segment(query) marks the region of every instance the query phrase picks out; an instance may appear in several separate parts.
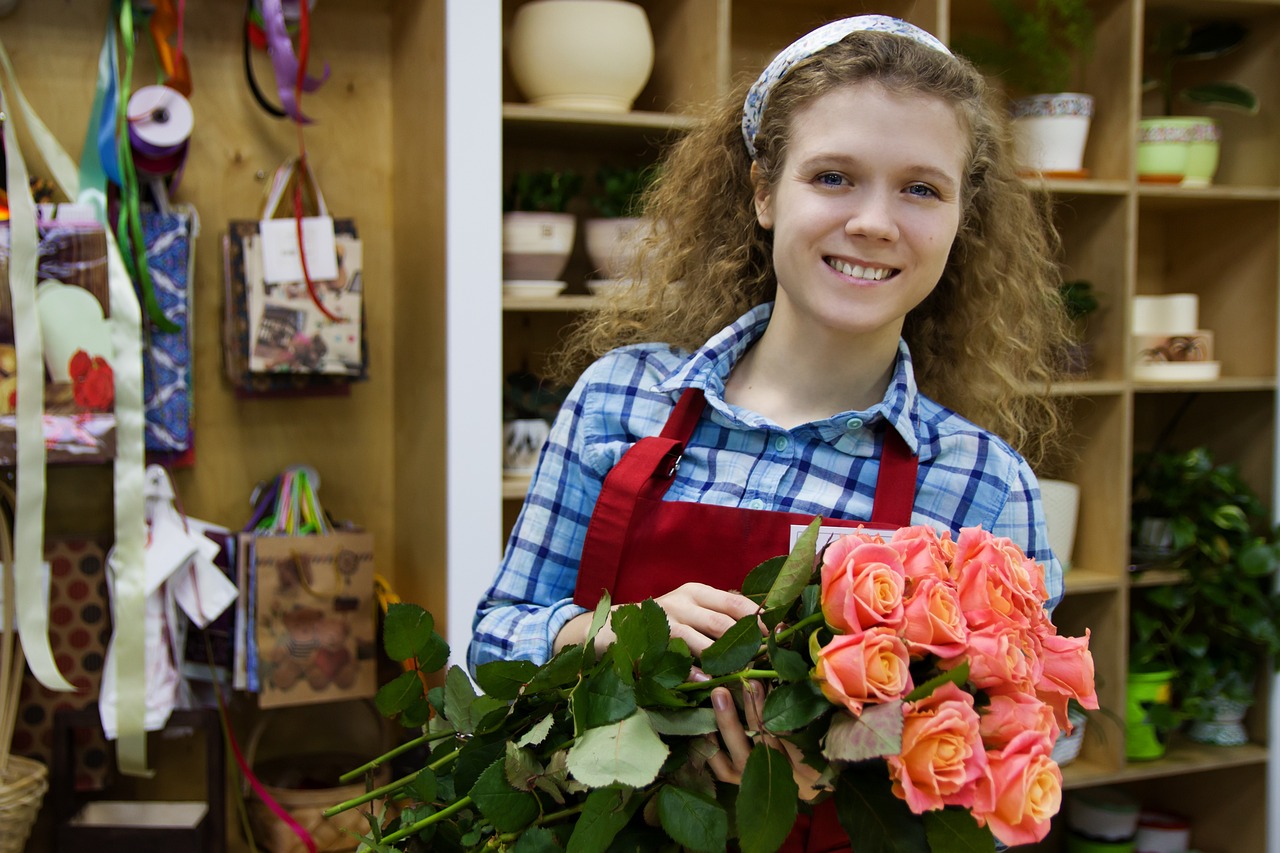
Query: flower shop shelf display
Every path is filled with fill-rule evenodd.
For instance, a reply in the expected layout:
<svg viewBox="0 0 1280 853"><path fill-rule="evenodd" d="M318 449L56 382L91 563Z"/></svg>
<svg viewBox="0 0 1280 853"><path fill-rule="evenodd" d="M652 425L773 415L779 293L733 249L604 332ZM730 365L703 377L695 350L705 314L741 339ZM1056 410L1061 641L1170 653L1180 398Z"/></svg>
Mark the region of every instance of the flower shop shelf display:
<svg viewBox="0 0 1280 853"><path fill-rule="evenodd" d="M405 849L515 849L604 851L625 840L625 850L673 842L694 851L723 851L731 838L745 852L778 850L798 815L799 794L784 747L823 770L818 797L833 797L840 822L862 850L921 851L993 850L992 837L1010 845L1042 841L1062 801L1062 777L1050 751L1059 731L1068 727L1067 702L1097 708L1088 638L1061 636L1047 615L1043 570L1009 541L969 527L954 540L927 527L903 528L887 539L860 531L831 541L814 567L820 519L814 520L790 554L765 562L749 575L742 588L761 608L741 620L701 655L702 680L689 679L694 661L682 640L670 638L666 615L652 599L622 606L611 615L617 641L597 658L592 641L611 611L607 596L598 606L585 644L566 648L541 667L526 661L490 663L476 672L483 696L457 667L445 674L444 685L424 693L422 673L442 666L448 653L428 613L415 605L393 605L386 616L386 652L411 666L378 693L378 707L424 733L417 741L432 746L423 767L358 801L335 805L332 814L387 795L404 808L398 818L372 820L371 838ZM749 680L768 687L762 718L747 723L762 731L738 786L717 782L707 766L716 726L709 693L721 683L738 688Z"/></svg>
<svg viewBox="0 0 1280 853"><path fill-rule="evenodd" d="M1055 64L1068 70L1067 83L1023 85L984 65L1010 96L1065 91L1091 95L1094 105L1080 172L1027 179L1047 189L1062 242L1063 279L1088 282L1100 308L1088 318L1089 361L1057 389L1072 420L1074 440L1061 462L1036 474L1080 486L1080 502L1065 598L1052 615L1062 635L1091 637L1100 710L1091 710L1078 757L1062 768L1064 788L1071 793L1118 785L1143 795L1141 805L1190 818L1195 850L1263 851L1271 814L1280 815L1280 801L1266 783L1273 747L1262 705L1245 714L1249 744L1224 748L1191 741L1188 720L1167 741L1162 759L1130 759L1126 754L1127 669L1137 625L1130 604L1183 575L1159 569L1129 572L1134 457L1161 444L1178 450L1206 446L1217 464L1234 464L1271 513L1277 451L1275 417L1280 269L1280 125L1271 120L1280 106L1280 2L1222 0L1030 0L1008 4L1025 13L1048 5L1086 9L1092 21L1092 51L1071 48ZM1009 29L993 1L853 2L836 10L817 0L667 0L644 3L655 42L654 71L628 114L542 110L530 104L513 80L503 79L503 175L534 166L571 167L589 179L578 209L587 209L601 165L640 167L655 161L661 146L691 127L697 108L741 74L757 72L781 48L829 14L890 13L939 33L959 52L974 35L1009 44ZM1150 182L1139 177L1138 122L1165 112L1155 91L1143 87L1157 77L1151 40L1173 13L1191 25L1230 20L1248 29L1235 50L1212 59L1176 61L1172 91L1223 80L1245 86L1257 97L1258 115L1177 100L1173 112L1214 119L1221 133L1217 171L1206 185ZM545 362L577 307L587 307L588 283L599 277L582 238L564 276L569 292L539 305L511 302L495 321L494 344L502 342L504 372ZM1140 340L1134 336L1135 297L1172 297L1192 293L1199 307L1194 329L1214 332L1175 354L1204 360L1138 369ZM523 493L494 482L493 491L509 530ZM1064 850L1067 825L1061 816L1040 850ZM503 25L509 25L524 2L503 0ZM1266 696L1270 673L1263 673L1253 694Z"/></svg>

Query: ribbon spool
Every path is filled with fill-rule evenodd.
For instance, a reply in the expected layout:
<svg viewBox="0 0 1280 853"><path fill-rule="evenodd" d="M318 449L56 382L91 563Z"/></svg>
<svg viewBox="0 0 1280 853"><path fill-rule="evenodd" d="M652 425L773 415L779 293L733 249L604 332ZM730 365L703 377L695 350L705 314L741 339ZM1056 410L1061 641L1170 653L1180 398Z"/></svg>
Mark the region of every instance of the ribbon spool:
<svg viewBox="0 0 1280 853"><path fill-rule="evenodd" d="M150 183L172 177L171 188L175 190L187 155L188 143L194 125L194 115L189 101L179 92L166 86L150 85L138 89L128 100L128 132L134 165L139 175Z"/></svg>

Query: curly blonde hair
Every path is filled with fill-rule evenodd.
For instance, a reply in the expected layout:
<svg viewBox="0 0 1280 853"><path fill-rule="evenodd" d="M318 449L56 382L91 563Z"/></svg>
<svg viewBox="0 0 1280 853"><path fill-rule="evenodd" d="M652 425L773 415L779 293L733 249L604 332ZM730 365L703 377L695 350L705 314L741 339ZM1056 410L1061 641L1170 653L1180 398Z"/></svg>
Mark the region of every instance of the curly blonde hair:
<svg viewBox="0 0 1280 853"><path fill-rule="evenodd" d="M1018 176L1012 160L1009 124L980 73L968 62L889 33L857 32L797 64L773 89L755 140L761 182L775 186L787 153L793 117L813 100L840 87L873 82L894 93L936 96L954 107L968 131L970 145L961 196L961 223L943 274L932 294L906 316L903 334L910 348L921 392L1009 441L1034 466L1054 454L1065 427L1061 402L1047 392L1060 374L1061 354L1071 332L1059 295L1058 238L1051 221L1047 194L1030 190ZM655 226L632 262L626 279L641 284L622 289L598 310L586 315L567 341L559 373L569 379L611 348L631 343L662 342L691 351L752 307L775 298L771 232L757 224L751 163L741 135L742 102L750 81L745 81L713 106L708 119L669 150L659 178L646 195L645 214Z"/></svg>

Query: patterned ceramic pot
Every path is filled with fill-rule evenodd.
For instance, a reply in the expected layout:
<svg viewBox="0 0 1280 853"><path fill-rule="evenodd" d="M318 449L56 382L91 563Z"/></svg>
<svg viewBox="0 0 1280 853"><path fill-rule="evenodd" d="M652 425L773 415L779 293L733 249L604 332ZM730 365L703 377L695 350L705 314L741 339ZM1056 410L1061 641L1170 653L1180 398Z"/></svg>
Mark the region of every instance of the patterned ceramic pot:
<svg viewBox="0 0 1280 853"><path fill-rule="evenodd" d="M1090 95L1078 93L1059 93L1038 95L1014 101L1010 106L1013 120L1015 155L1019 168L1029 172L1073 174L1082 171L1084 152L1089 128L1094 111L1094 99Z"/></svg>
<svg viewBox="0 0 1280 853"><path fill-rule="evenodd" d="M516 212L503 214L503 280L557 280L563 273L573 248L576 231L576 218L571 213L531 212Z"/></svg>
<svg viewBox="0 0 1280 853"><path fill-rule="evenodd" d="M1141 181L1163 183L1176 183L1185 186L1208 186L1217 170L1221 132L1215 120L1202 117L1155 117L1140 120L1138 130L1137 172Z"/></svg>
<svg viewBox="0 0 1280 853"><path fill-rule="evenodd" d="M1214 710L1215 716L1211 721L1194 721L1188 729L1188 735L1191 739L1201 743L1223 746L1243 745L1250 741L1243 720L1251 703L1235 701L1221 697L1216 697L1207 701L1207 705Z"/></svg>

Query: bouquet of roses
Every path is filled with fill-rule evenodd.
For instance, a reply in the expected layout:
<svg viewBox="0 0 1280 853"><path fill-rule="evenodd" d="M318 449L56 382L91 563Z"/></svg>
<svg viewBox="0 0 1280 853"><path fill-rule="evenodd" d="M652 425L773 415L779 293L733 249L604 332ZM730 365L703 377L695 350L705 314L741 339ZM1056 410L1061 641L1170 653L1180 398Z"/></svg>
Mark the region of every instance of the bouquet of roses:
<svg viewBox="0 0 1280 853"><path fill-rule="evenodd" d="M426 752L421 768L326 813L383 801L384 811L370 814L365 849L491 851L724 850L731 837L744 853L776 851L797 819L798 791L787 755L758 741L737 786L716 782L706 763L717 747L710 693L714 686L759 679L769 688L760 727L795 746L815 769L858 853L882 851L994 850L994 838L1012 846L1042 840L1061 801L1061 772L1049 755L1071 699L1097 709L1088 639L1059 636L1045 609L1044 570L1009 540L969 527L955 539L920 525L883 536L862 530L833 539L816 559L820 520L815 519L790 554L767 561L746 577L742 592L760 603L759 613L736 622L697 662L707 680L689 681L694 661L683 641L671 638L665 614L652 599L611 612L617 641L597 657L591 641L611 613L607 598L597 607L586 643L566 648L541 667L525 661L487 663L475 673L481 695L457 666L429 690L425 674L444 667L449 651L426 611L413 605L393 605L387 614L383 641L391 657L406 661L406 671L378 691L379 709L423 734L344 778L346 782L417 746Z"/></svg>

